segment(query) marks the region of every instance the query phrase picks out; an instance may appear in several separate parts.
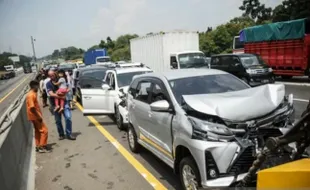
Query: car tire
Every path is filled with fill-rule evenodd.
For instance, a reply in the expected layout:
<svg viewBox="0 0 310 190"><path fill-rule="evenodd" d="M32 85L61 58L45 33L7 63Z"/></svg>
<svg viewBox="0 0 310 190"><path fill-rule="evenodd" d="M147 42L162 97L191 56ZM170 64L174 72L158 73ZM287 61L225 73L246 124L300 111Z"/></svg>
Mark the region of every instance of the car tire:
<svg viewBox="0 0 310 190"><path fill-rule="evenodd" d="M130 150L134 153L136 153L140 152L141 146L138 142L137 137L137 135L134 128L131 124L128 125L127 138Z"/></svg>
<svg viewBox="0 0 310 190"><path fill-rule="evenodd" d="M191 189L199 189L201 186L201 182L200 173L196 163L191 155L182 159L179 165L179 175L181 183L182 186L184 190ZM186 179L187 177L193 179ZM188 184L189 183L191 184Z"/></svg>
<svg viewBox="0 0 310 190"><path fill-rule="evenodd" d="M123 120L122 116L119 111L118 106L115 106L115 114L114 116L116 124L119 130L124 130L125 126L124 128Z"/></svg>

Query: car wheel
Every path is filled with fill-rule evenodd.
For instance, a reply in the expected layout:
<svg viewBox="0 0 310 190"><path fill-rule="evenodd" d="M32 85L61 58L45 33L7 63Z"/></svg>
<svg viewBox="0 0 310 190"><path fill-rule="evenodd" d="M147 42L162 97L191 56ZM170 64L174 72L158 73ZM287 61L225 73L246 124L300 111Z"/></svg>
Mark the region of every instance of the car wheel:
<svg viewBox="0 0 310 190"><path fill-rule="evenodd" d="M197 166L195 160L190 156L182 159L179 166L179 170L180 180L184 190L195 190L200 188L201 187L201 183L200 174Z"/></svg>
<svg viewBox="0 0 310 190"><path fill-rule="evenodd" d="M133 126L129 124L127 134L127 138L129 145L131 151L135 153L137 153L140 151L140 147L141 149L139 142L138 144L137 136L135 130Z"/></svg>
<svg viewBox="0 0 310 190"><path fill-rule="evenodd" d="M115 109L115 117L114 115L116 123L119 130L124 130L123 118L122 117L119 111L118 106L116 106Z"/></svg>

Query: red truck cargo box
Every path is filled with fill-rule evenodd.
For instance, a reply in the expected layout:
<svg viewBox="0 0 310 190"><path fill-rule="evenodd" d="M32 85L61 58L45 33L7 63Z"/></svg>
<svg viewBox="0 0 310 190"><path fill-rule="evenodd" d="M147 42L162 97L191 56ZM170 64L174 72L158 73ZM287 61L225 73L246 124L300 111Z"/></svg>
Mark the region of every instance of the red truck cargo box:
<svg viewBox="0 0 310 190"><path fill-rule="evenodd" d="M296 76L300 76L309 75L310 55L310 36L308 33L303 39L291 40L275 41L257 42L253 42L245 43L245 53L249 53L256 54L260 55L265 62L271 67L272 67L276 75Z"/></svg>

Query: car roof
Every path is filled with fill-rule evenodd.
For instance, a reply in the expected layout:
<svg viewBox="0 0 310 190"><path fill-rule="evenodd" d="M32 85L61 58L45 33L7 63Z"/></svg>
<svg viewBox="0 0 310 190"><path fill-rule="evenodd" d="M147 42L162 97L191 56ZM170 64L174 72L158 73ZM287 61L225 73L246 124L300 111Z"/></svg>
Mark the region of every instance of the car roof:
<svg viewBox="0 0 310 190"><path fill-rule="evenodd" d="M163 77L167 79L168 80L173 80L183 78L193 77L198 76L213 75L228 74L226 72L214 69L180 69L178 70L174 70L163 72L156 72L143 74L138 76L139 78L142 77L154 77L161 78Z"/></svg>
<svg viewBox="0 0 310 190"><path fill-rule="evenodd" d="M245 57L252 56L256 54L241 53L243 54L223 54L213 55L210 57L215 57L228 56L232 56Z"/></svg>
<svg viewBox="0 0 310 190"><path fill-rule="evenodd" d="M140 72L147 71L151 71L151 69L144 67L131 67L129 68L115 68L111 70L113 70L118 74L126 73L137 72L142 71Z"/></svg>

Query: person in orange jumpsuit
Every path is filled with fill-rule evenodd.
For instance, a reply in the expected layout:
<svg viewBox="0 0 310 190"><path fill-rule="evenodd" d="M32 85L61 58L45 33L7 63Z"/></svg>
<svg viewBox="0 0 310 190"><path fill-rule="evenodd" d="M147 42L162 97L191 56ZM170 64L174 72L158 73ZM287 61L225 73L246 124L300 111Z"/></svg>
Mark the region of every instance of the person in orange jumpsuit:
<svg viewBox="0 0 310 190"><path fill-rule="evenodd" d="M39 88L39 82L34 80L30 82L30 88L31 88L26 97L26 105L28 120L31 121L34 127L35 131L35 135L36 151L42 153L49 152L48 147L47 149L48 130L43 120L43 118L41 110L38 101L37 97L37 93Z"/></svg>

